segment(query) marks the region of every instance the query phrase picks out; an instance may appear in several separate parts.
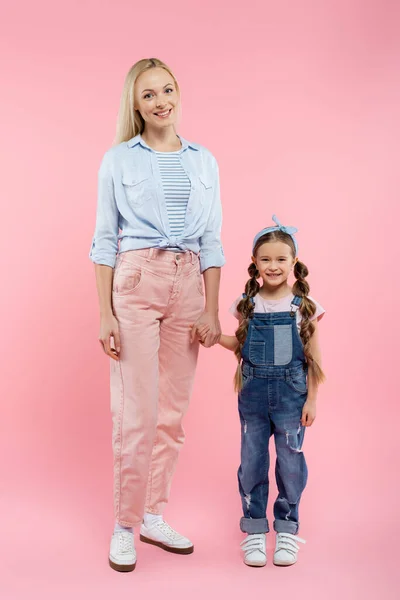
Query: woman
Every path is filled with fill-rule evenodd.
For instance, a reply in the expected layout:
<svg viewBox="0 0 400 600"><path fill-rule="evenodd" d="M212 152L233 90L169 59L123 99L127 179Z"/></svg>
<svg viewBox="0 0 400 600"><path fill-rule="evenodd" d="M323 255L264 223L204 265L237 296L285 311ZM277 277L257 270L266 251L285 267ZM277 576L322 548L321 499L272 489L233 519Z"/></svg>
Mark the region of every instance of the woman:
<svg viewBox="0 0 400 600"><path fill-rule="evenodd" d="M126 76L118 120L116 145L106 152L100 168L96 226L90 256L94 263L101 315L100 340L105 353L111 357L111 404L113 423L115 529L111 540L109 563L116 571L132 571L136 564L133 528L140 525L140 539L171 552L187 555L194 551L192 542L172 529L163 519L162 513L168 499L172 477L184 438L182 420L189 403L199 348L196 332L199 327L208 332L203 345L210 347L219 341L221 331L218 316L220 269L225 262L220 239L221 219L218 166L215 159L209 151L178 136L175 129L180 105L179 87L170 69L158 59L144 59L134 65ZM205 283L204 296L201 272Z"/></svg>

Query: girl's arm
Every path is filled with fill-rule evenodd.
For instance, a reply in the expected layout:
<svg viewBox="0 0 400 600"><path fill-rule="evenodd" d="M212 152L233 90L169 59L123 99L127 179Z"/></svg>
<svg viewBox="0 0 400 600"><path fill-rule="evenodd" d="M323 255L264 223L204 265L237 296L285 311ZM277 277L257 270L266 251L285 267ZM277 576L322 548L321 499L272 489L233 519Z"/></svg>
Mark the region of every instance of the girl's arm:
<svg viewBox="0 0 400 600"><path fill-rule="evenodd" d="M221 334L218 344L225 348L234 352L238 345L238 341L236 336L229 336ZM194 331L200 341L200 343L204 345L205 340L208 332L208 328L207 325L203 325L203 326L199 328L195 326L191 326L192 336Z"/></svg>
<svg viewBox="0 0 400 600"><path fill-rule="evenodd" d="M230 350L234 352L237 348L238 346L238 341L236 337L237 336L230 336L222 334L220 339L219 344L220 345L228 350Z"/></svg>
<svg viewBox="0 0 400 600"><path fill-rule="evenodd" d="M303 426L311 426L316 417L316 406L318 387L318 383L310 368L308 375L308 391L307 400L303 408L302 419L301 421ZM319 332L317 319L313 323L315 327L314 333L310 339L310 347L311 353L315 361L321 366L321 353L319 343Z"/></svg>

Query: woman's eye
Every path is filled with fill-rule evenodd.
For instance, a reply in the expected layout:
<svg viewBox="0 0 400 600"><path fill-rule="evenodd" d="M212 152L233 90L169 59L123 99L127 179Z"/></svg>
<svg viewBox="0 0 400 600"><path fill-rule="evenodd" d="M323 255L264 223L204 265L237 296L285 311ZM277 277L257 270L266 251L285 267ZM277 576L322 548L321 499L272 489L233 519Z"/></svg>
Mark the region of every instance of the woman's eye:
<svg viewBox="0 0 400 600"><path fill-rule="evenodd" d="M166 93L169 92L173 92L173 89L172 88L168 88L166 91Z"/></svg>
<svg viewBox="0 0 400 600"><path fill-rule="evenodd" d="M153 95L149 93L145 95L144 98L145 99L147 99L151 97Z"/></svg>

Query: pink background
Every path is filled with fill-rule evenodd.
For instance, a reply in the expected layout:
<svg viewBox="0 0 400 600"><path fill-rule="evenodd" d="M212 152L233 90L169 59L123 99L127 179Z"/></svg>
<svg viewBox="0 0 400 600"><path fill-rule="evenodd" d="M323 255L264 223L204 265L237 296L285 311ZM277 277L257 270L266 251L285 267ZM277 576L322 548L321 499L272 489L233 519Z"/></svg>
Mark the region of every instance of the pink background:
<svg viewBox="0 0 400 600"><path fill-rule="evenodd" d="M399 4L393 0L358 0L223 2L125 2L121 0L50 2L25 2L3 5L0 36L2 161L1 248L3 283L1 297L2 332L0 449L1 453L1 519L0 596L6 600L35 595L41 598L110 598L121 597L204 598L204 594L229 598L257 597L370 599L398 597L399 413L396 363L399 333L398 222L400 83ZM298 564L290 569L247 569L240 560L240 505L235 478L239 457L239 422L231 382L235 367L233 356L219 348L202 351L191 409L186 419L187 442L180 461L166 515L170 523L195 540L196 553L189 557L178 557L138 543L138 567L132 575L115 574L106 564L112 525L112 464L107 361L98 345L98 313L93 268L87 256L94 227L97 171L104 151L111 145L124 77L131 64L145 56L158 56L172 66L181 85L183 101L182 135L207 146L219 160L224 214L223 240L228 263L223 271L220 310L224 332L233 333L234 321L227 309L243 288L254 233L270 223L274 211L283 222L299 226L300 257L309 267L312 293L328 311L320 325L327 384L321 389L317 422L307 433L305 450L311 476L302 502L301 535L307 539ZM269 558L274 538L268 537Z"/></svg>

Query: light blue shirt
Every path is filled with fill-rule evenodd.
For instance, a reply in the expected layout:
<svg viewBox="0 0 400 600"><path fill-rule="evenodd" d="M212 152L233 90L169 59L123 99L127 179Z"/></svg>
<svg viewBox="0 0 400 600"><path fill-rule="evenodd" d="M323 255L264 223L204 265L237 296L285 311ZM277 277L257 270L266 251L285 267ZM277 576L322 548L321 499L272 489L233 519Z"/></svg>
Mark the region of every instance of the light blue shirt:
<svg viewBox="0 0 400 600"><path fill-rule="evenodd" d="M220 237L222 218L218 165L213 155L204 147L189 142L180 137L182 147L180 151L183 167L190 181L190 191L183 231L179 236L172 236L159 166L156 153L138 136L111 148L104 156L99 170L96 226L89 258L95 263L106 265L114 268L117 254L130 250L154 247L164 249L177 248L183 251L189 250L200 254L200 268L202 272L211 267L222 267L225 263Z"/></svg>

